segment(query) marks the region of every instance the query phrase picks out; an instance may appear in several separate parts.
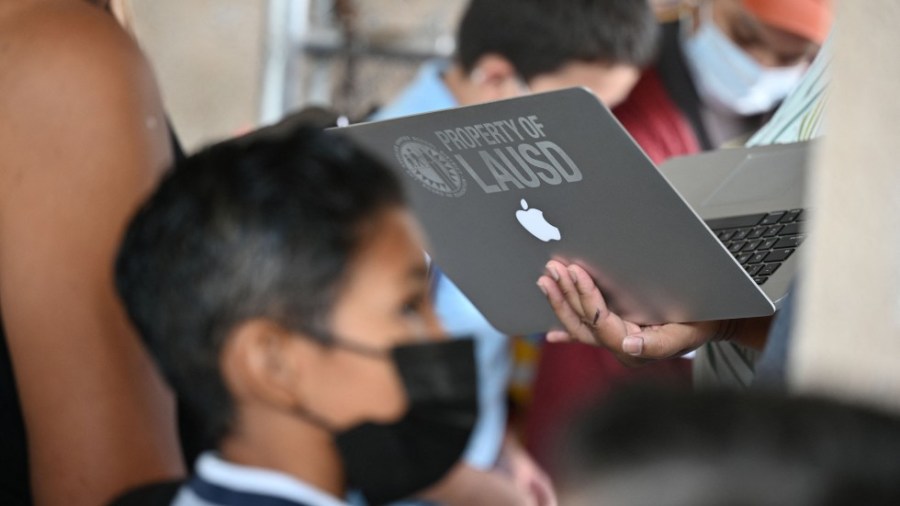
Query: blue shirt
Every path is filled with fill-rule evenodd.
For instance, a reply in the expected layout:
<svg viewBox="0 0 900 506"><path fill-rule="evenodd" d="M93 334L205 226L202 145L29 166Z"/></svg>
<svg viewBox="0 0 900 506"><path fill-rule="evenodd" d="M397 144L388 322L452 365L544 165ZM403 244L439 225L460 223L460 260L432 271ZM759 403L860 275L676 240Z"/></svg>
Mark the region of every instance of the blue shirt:
<svg viewBox="0 0 900 506"><path fill-rule="evenodd" d="M505 432L506 416L505 394L511 365L508 337L492 327L485 318L451 281L447 276L439 276L435 296L436 311L446 331L451 335L469 334L474 336L478 363L479 385L479 418L464 456L466 463L478 469L490 469L496 462ZM423 65L414 80L392 101L374 114L370 119L380 120L458 107L458 103L443 81L441 74L448 64L443 61L432 61Z"/></svg>

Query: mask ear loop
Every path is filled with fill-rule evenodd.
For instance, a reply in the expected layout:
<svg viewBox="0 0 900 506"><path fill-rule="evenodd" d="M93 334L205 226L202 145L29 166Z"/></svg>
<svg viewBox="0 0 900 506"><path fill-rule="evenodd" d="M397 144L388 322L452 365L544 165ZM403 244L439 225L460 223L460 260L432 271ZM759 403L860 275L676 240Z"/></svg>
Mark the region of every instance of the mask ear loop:
<svg viewBox="0 0 900 506"><path fill-rule="evenodd" d="M384 360L390 357L390 351L375 348L342 339L338 339L330 333L325 331L309 332L316 338L312 339L316 344L326 347L337 347L357 354L368 358ZM290 408L291 412L317 427L331 434L335 434L338 432L335 426L323 417L315 413L298 403L294 405Z"/></svg>
<svg viewBox="0 0 900 506"><path fill-rule="evenodd" d="M384 349L376 348L361 344L351 341L339 339L332 339L331 344L336 347L349 351L368 358L384 360L390 356L390 349Z"/></svg>
<svg viewBox="0 0 900 506"><path fill-rule="evenodd" d="M315 342L322 346L327 347L339 348L368 358L377 359L384 359L388 358L390 354L390 350L377 348L355 342L351 340L342 339L338 338L329 332L321 330L307 332L316 337Z"/></svg>
<svg viewBox="0 0 900 506"><path fill-rule="evenodd" d="M708 16L706 14L712 7L710 1L704 0L683 0L678 9L679 27L680 35L683 40L692 36L700 29L702 24L708 20L704 19ZM709 11L709 21L712 21L712 15Z"/></svg>

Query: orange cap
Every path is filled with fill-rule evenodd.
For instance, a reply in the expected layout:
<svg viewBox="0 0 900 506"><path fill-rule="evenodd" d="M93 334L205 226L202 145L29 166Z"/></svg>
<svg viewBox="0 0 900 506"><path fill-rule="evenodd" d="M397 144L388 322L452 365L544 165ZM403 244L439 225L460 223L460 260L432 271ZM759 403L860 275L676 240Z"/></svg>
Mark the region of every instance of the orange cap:
<svg viewBox="0 0 900 506"><path fill-rule="evenodd" d="M766 24L803 37L818 44L822 44L829 33L833 18L832 8L830 0L743 0L743 4L747 11Z"/></svg>

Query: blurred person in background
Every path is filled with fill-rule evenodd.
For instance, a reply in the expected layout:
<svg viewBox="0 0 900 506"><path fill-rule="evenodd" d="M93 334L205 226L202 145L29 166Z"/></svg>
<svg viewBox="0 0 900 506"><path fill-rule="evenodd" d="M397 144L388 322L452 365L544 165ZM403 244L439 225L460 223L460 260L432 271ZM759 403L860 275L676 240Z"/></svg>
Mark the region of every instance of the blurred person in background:
<svg viewBox="0 0 900 506"><path fill-rule="evenodd" d="M152 70L133 39L117 23L106 0L4 0L0 2L0 224L0 438L0 503L7 505L97 505L137 483L182 475L173 400L134 332L113 289L113 259L125 222L173 159L174 149Z"/></svg>
<svg viewBox="0 0 900 506"><path fill-rule="evenodd" d="M700 146L704 150L716 148L728 143L742 143L768 120L779 105L797 85L829 32L833 15L829 0L700 0L684 2L681 19L663 24L659 59L653 69L644 76L645 80L658 81L667 92L671 101L690 123Z"/></svg>
<svg viewBox="0 0 900 506"><path fill-rule="evenodd" d="M857 505L886 506L900 503L900 490L896 478L900 473L900 421L888 414L824 399L716 392L691 393L645 390L621 391L584 411L569 429L557 455L563 472L559 484L562 503L574 506L726 506L853 506Z"/></svg>

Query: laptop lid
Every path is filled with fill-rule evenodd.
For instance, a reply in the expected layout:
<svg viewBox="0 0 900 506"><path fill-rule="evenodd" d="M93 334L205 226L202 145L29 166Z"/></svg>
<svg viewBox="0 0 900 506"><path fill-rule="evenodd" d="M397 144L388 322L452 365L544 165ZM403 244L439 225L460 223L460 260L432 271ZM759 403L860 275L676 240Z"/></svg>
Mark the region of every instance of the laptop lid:
<svg viewBox="0 0 900 506"><path fill-rule="evenodd" d="M772 304L595 96L584 88L576 88L343 128L343 132L397 171L405 183L413 210L429 235L431 257L496 328L511 335L538 332L560 326L549 305L535 283L549 258L578 262L591 272L613 309L629 320L645 324L763 316L775 312Z"/></svg>

